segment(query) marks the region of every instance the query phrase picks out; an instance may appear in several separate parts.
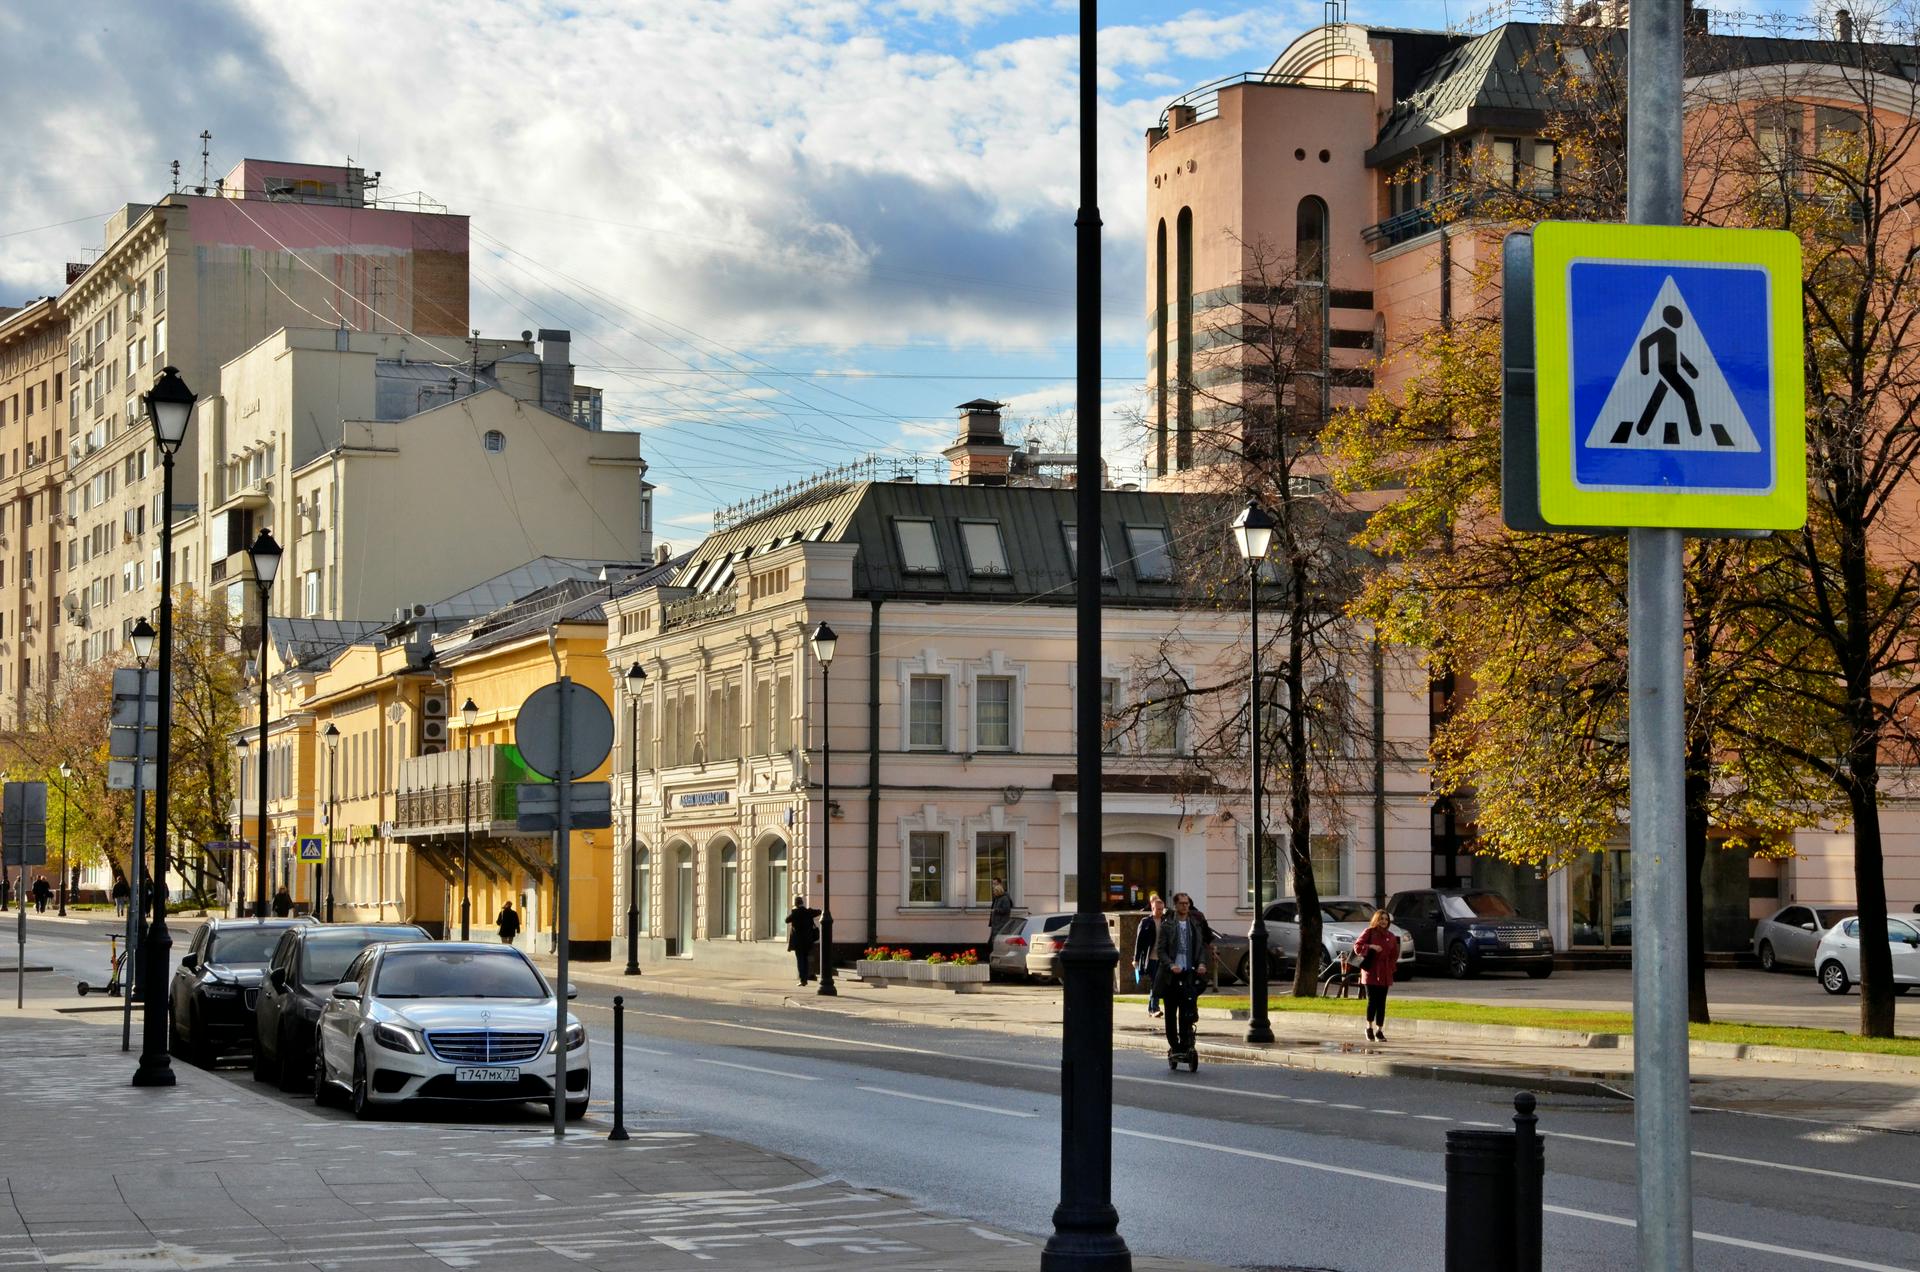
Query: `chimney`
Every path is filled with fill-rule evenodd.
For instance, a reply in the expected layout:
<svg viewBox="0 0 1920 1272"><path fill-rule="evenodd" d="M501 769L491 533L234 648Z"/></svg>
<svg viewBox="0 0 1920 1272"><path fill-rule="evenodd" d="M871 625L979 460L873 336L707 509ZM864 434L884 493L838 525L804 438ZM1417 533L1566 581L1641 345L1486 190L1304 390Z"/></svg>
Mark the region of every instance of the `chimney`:
<svg viewBox="0 0 1920 1272"><path fill-rule="evenodd" d="M941 452L950 462L950 481L955 484L984 485L1007 485L1011 457L1017 449L1006 443L1002 430L1000 411L1004 404L984 399L977 399L960 405L961 421L957 442Z"/></svg>
<svg viewBox="0 0 1920 1272"><path fill-rule="evenodd" d="M568 418L572 416L573 367L570 361L570 330L540 329L538 335L541 346L540 389L539 405L546 411Z"/></svg>
<svg viewBox="0 0 1920 1272"><path fill-rule="evenodd" d="M1852 43L1854 38L1854 27L1852 15L1848 9L1840 8L1835 11L1835 21L1838 41L1844 43Z"/></svg>

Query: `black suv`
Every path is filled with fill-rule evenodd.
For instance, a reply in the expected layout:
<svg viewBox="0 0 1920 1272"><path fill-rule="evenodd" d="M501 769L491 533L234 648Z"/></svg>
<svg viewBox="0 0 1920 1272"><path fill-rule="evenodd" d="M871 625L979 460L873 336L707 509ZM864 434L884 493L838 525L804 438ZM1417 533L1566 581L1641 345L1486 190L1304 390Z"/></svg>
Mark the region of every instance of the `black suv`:
<svg viewBox="0 0 1920 1272"><path fill-rule="evenodd" d="M313 1042L321 1009L334 984L357 955L371 944L428 940L430 935L418 926L404 924L295 925L280 934L261 984L254 1022L253 1075L257 1081L277 1081L284 1091L312 1091Z"/></svg>
<svg viewBox="0 0 1920 1272"><path fill-rule="evenodd" d="M1416 962L1442 965L1456 980L1471 977L1486 969L1508 967L1523 969L1536 980L1552 975L1555 951L1545 923L1522 917L1502 894L1485 889L1446 888L1402 891L1390 897L1386 906L1394 923L1412 934Z"/></svg>
<svg viewBox="0 0 1920 1272"><path fill-rule="evenodd" d="M252 1046L254 1008L265 967L278 940L288 928L313 923L309 917L293 918L218 918L202 924L195 932L172 977L169 994L171 1052L201 1067L211 1067L221 1054Z"/></svg>

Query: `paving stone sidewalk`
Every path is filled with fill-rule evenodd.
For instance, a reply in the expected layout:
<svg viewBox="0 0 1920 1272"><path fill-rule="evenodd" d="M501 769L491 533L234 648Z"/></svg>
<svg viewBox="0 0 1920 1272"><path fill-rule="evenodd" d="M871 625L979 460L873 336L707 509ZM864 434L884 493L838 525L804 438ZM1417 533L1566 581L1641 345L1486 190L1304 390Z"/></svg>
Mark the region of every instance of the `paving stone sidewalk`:
<svg viewBox="0 0 1920 1272"><path fill-rule="evenodd" d="M128 1085L134 1059L118 1051L118 1032L32 1010L0 1017L0 1073L6 1074L0 1157L0 1268L173 1269L215 1268L599 1270L764 1269L1027 1272L1038 1267L1041 1240L957 1219L879 1192L854 1188L799 1161L701 1132L666 1114L641 1112L630 1119L631 1141L611 1144L592 1120L559 1142L539 1119L468 1125L443 1120L362 1122L263 1094L242 1083L180 1065L171 1090L137 1090ZM1165 1272L1197 1265L1136 1259L1135 1267Z"/></svg>

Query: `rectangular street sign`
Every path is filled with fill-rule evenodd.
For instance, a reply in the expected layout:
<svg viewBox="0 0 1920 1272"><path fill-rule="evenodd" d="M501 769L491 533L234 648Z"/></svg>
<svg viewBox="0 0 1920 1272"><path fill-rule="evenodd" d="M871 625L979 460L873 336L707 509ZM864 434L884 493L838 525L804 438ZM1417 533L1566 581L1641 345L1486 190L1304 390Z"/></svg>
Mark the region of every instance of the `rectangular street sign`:
<svg viewBox="0 0 1920 1272"><path fill-rule="evenodd" d="M1507 247L1506 409L1503 424L1503 517L1510 527L1527 531L1640 527L1708 531L1767 531L1799 528L1807 514L1800 240L1785 231L1540 222L1527 237L1512 236Z"/></svg>
<svg viewBox="0 0 1920 1272"><path fill-rule="evenodd" d="M46 811L46 784L41 781L17 781L5 783L4 797L0 797L0 837L3 837L7 859L14 866L44 865L46 861L45 825Z"/></svg>
<svg viewBox="0 0 1920 1272"><path fill-rule="evenodd" d="M326 861L325 841L319 837L302 837L298 842L297 859L300 864L319 864Z"/></svg>
<svg viewBox="0 0 1920 1272"><path fill-rule="evenodd" d="M110 724L116 727L131 728L142 721L147 729L157 729L159 708L157 701L151 698L143 700L135 698L115 698L111 709Z"/></svg>
<svg viewBox="0 0 1920 1272"><path fill-rule="evenodd" d="M131 758L123 759L110 759L108 764L107 785L109 789L132 790L135 786L135 763ZM154 789L157 777L157 766L151 758L142 763L139 777L141 790L150 791Z"/></svg>
<svg viewBox="0 0 1920 1272"><path fill-rule="evenodd" d="M559 785L555 783L521 783L518 788L518 829L532 832L552 832L558 829ZM569 812L569 829L574 830L609 828L612 824L610 782L572 782Z"/></svg>
<svg viewBox="0 0 1920 1272"><path fill-rule="evenodd" d="M132 699L141 695L142 671L139 667L127 667L114 670L112 684L113 696L117 699ZM159 699L159 672L155 669L144 672L145 695L150 701Z"/></svg>
<svg viewBox="0 0 1920 1272"><path fill-rule="evenodd" d="M138 730L131 727L114 726L109 730L109 753L111 757L133 759L137 751L139 757L150 761L157 758L157 730L151 727Z"/></svg>

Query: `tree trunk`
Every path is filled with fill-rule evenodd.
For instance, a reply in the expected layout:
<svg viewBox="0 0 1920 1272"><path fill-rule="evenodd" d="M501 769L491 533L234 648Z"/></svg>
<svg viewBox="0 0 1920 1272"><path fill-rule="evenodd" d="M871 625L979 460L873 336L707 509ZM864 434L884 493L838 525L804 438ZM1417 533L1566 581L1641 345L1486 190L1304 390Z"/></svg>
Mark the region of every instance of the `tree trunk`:
<svg viewBox="0 0 1920 1272"><path fill-rule="evenodd" d="M1288 694L1287 733L1288 777L1288 847L1300 935L1294 982L1294 996L1306 998L1317 996L1323 938L1317 886L1312 870L1310 781L1311 761L1306 723L1308 704L1304 681L1304 626L1308 622L1305 563L1296 558L1292 564L1287 649L1284 673Z"/></svg>
<svg viewBox="0 0 1920 1272"><path fill-rule="evenodd" d="M1711 740L1704 729L1689 731L1685 763L1685 838L1687 861L1687 953L1689 1022L1697 1024L1711 1023L1706 981L1706 941L1704 927L1704 872L1707 853L1712 755Z"/></svg>
<svg viewBox="0 0 1920 1272"><path fill-rule="evenodd" d="M1877 797L1877 760L1872 743L1868 742L1868 758L1854 766L1849 792L1853 815L1856 891L1859 927L1861 1036L1891 1038L1895 1030L1895 1007L1881 833Z"/></svg>

